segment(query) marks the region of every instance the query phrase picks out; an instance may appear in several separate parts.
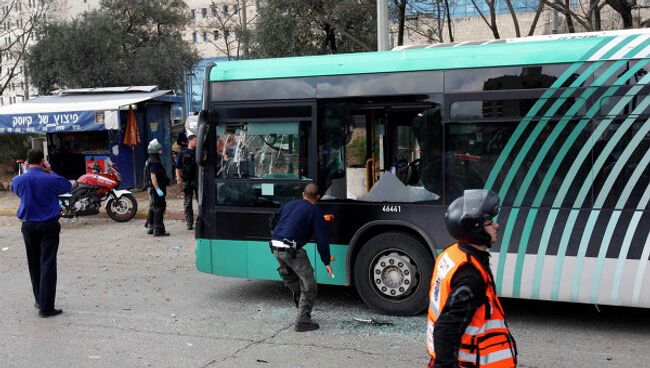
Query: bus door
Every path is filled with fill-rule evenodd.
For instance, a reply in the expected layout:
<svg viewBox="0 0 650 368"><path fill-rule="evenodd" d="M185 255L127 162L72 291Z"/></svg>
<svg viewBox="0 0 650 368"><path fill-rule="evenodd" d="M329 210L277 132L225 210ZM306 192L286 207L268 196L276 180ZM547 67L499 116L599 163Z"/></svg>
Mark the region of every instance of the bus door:
<svg viewBox="0 0 650 368"><path fill-rule="evenodd" d="M436 195L430 196L429 200L440 200L442 171L441 162L441 145L442 141L440 128L439 109L428 104L403 104L387 106L383 109L382 114L373 121L374 144L373 157L376 169L373 173L372 180L369 186L368 191L380 180L382 173L388 172L394 175L403 184L410 187L423 186Z"/></svg>
<svg viewBox="0 0 650 368"><path fill-rule="evenodd" d="M411 202L436 200L440 198L442 177L441 154L442 137L439 105L434 103L351 103L331 102L320 105L319 184L325 190L323 200L339 200L344 199L362 202ZM390 173L384 181L391 181L384 189L372 191L386 173ZM411 187L425 188L430 194L423 192L424 197L412 196L410 193L418 190ZM385 195L401 191L402 195Z"/></svg>

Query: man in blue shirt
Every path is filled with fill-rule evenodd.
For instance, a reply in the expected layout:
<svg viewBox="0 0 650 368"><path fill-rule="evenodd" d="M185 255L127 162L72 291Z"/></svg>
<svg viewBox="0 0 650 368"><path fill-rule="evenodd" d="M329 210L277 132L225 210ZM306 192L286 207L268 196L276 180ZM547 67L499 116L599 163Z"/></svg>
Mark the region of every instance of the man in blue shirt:
<svg viewBox="0 0 650 368"><path fill-rule="evenodd" d="M30 149L27 154L28 169L26 173L15 177L12 182L13 191L20 197L20 204L16 216L23 221L21 230L23 235L35 301L41 317L50 317L62 313L62 309L55 309L55 300L57 277L57 255L59 243L60 227L58 220L61 214L58 196L71 191L71 183L64 178L52 172L51 167L44 158L43 152L38 149Z"/></svg>
<svg viewBox="0 0 650 368"><path fill-rule="evenodd" d="M281 266L277 269L286 286L292 291L294 300L299 310L294 330L298 332L312 331L318 329L319 325L311 321L311 314L316 296L317 290L314 272L303 246L314 236L316 240L318 250L321 260L326 267L328 274L333 278L333 273L330 264L330 253L328 236L322 212L316 205L320 197L318 188L316 184L310 183L304 189L302 194L303 200L296 200L286 203L280 207L274 221L275 225L272 231L271 250Z"/></svg>

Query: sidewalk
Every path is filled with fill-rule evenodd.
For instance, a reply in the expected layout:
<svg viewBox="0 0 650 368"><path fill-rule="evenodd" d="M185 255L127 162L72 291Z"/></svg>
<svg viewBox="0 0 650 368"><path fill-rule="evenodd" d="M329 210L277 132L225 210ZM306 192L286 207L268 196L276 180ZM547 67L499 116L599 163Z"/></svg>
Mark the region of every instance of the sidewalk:
<svg viewBox="0 0 650 368"><path fill-rule="evenodd" d="M183 206L183 194L181 190L175 186L169 186L167 196L167 210L165 214L165 218L172 219L184 219ZM19 198L12 192L8 191L4 191L0 193L0 216L15 216L19 203ZM134 192L138 205L138 211L135 218L146 219L149 204L148 193L137 189ZM98 216L107 216L103 208ZM194 204L195 215L198 213L196 201Z"/></svg>

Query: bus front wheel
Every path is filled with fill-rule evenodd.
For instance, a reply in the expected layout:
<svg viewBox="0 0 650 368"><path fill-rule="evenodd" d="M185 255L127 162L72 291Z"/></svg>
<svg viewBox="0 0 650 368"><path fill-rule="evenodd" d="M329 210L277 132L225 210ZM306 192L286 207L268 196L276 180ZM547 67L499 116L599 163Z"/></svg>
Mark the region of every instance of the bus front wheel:
<svg viewBox="0 0 650 368"><path fill-rule="evenodd" d="M363 245L358 254L354 266L354 278L357 291L364 302L372 308L384 314L395 315L415 315L423 311L428 305L429 284L434 262L431 254L423 243L415 237L409 234L401 232L388 232L375 236Z"/></svg>

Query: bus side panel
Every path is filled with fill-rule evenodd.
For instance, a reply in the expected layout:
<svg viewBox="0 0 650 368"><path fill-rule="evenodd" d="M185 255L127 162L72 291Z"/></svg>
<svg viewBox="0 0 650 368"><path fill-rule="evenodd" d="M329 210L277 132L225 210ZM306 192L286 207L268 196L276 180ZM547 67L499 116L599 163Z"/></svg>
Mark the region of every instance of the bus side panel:
<svg viewBox="0 0 650 368"><path fill-rule="evenodd" d="M217 240L211 240L211 247L212 273L224 276L239 277L248 278L247 251L249 242L245 241Z"/></svg>
<svg viewBox="0 0 650 368"><path fill-rule="evenodd" d="M279 265L273 254L271 253L268 241L247 241L247 254L248 276L249 278L273 280L280 280L280 279L277 269ZM223 241L227 243L231 241Z"/></svg>
<svg viewBox="0 0 650 368"><path fill-rule="evenodd" d="M195 251L196 261L196 266L199 271L209 273L213 273L212 267L211 244L211 240L207 239L197 239L197 246Z"/></svg>
<svg viewBox="0 0 650 368"><path fill-rule="evenodd" d="M330 264L333 270L334 278L328 276L326 269L317 252L315 244L311 243L305 246L311 248L311 252L314 256L312 260L316 274L316 279L319 284L342 285L347 285L346 268L348 251L349 245L333 244L330 245L330 252L333 259Z"/></svg>
<svg viewBox="0 0 650 368"><path fill-rule="evenodd" d="M198 269L203 272L224 276L270 280L280 280L278 272L278 262L270 251L267 241L208 240L201 239L197 242L196 257L196 264ZM348 249L347 245L334 244L330 245L331 255L335 258L331 263L336 278L328 277L325 267L322 263L316 249L316 244L309 243L304 247L315 270L317 282L321 284L346 285L346 258Z"/></svg>

